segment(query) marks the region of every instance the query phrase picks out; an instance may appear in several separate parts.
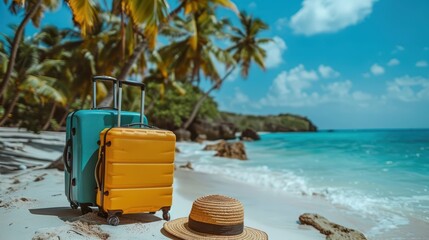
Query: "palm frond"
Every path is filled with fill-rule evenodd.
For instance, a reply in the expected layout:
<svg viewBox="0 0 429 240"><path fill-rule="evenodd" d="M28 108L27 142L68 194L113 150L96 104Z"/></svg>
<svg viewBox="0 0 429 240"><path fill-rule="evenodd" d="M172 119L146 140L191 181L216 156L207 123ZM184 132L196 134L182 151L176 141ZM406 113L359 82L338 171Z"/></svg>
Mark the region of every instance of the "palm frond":
<svg viewBox="0 0 429 240"><path fill-rule="evenodd" d="M66 0L67 5L68 4L72 11L73 15L73 20L81 29L81 34L84 36L91 32L96 23L97 19L96 8L94 2L90 0Z"/></svg>

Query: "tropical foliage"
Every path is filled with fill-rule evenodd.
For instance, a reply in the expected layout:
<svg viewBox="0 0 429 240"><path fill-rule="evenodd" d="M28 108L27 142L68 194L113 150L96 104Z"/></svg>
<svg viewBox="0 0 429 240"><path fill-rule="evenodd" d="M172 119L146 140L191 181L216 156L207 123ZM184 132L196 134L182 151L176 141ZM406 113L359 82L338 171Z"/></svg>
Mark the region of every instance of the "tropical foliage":
<svg viewBox="0 0 429 240"><path fill-rule="evenodd" d="M220 88L223 82L231 72L239 69L243 77L247 77L252 62L264 69L265 52L261 46L269 40L260 37L261 31L268 28L261 20L239 12L231 0L180 0L172 9L166 0L113 0L111 6L106 6L106 1L78 0L65 0L73 15L73 20L78 29L59 29L54 26L45 26L30 39L23 40L24 32L27 23L32 22L37 28L43 20L42 16L58 6L59 0L44 0L10 1L4 0L12 14L23 13L23 17L18 26L14 28L15 35L0 37L0 125L24 127L36 131L61 128L64 124L67 113L75 109L91 108L91 77L95 75L108 75L116 77L120 80L131 79L144 82L147 86L146 113L153 124L169 128L189 127L195 118L219 117L216 104L209 95L212 91ZM113 93L111 86L100 82L97 86L97 101L101 106L111 104ZM124 91L124 108L135 110L139 108L139 89L129 88ZM220 18L216 15L218 7L237 14L235 18ZM210 80L212 87L205 92L198 88L202 79ZM219 68L227 69L226 74L222 75Z"/></svg>

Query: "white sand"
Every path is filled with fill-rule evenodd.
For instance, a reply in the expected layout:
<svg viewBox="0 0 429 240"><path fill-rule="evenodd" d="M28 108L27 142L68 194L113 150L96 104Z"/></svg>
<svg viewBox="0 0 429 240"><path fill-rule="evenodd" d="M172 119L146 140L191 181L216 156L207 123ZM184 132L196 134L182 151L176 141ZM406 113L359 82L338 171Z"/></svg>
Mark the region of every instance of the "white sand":
<svg viewBox="0 0 429 240"><path fill-rule="evenodd" d="M141 214L125 215L120 218L120 226L113 226L107 225L105 219L98 217L95 212L81 216L80 211L71 209L64 193L64 173L55 169L49 169L33 168L0 175L0 239L7 239L150 239L169 239L161 232L164 221L161 217L161 212L154 214ZM245 208L245 225L263 230L268 233L270 239L322 239L326 238L311 227L305 226L300 226L297 222L299 215L306 212L320 213L330 220L365 232L365 221L356 216L350 216L338 214L337 209L317 197L301 198L273 192L266 189L257 189L252 186L216 176L185 170L179 169L175 172L173 203L171 212L172 219L188 216L193 200L201 196L209 194L223 194L236 198L242 202ZM45 152L46 159L57 159L62 153L55 148ZM37 151L37 156L41 157L41 152ZM55 139L59 136L54 133ZM40 146L39 150L45 147Z"/></svg>
<svg viewBox="0 0 429 240"><path fill-rule="evenodd" d="M111 239L169 239L161 233L163 222L159 211L156 215L144 214L125 215L120 218L121 224L115 227L107 225L104 219L98 217L94 212L81 216L80 211L71 209L64 194L64 173L57 170L44 170L25 170L15 174L0 175L1 186L0 191L0 223L1 239L30 239L37 236L41 239L64 239L100 239L101 234L108 234ZM187 216L191 208L193 200L200 196L207 194L225 194L230 196L237 197L237 192L233 194L232 189L243 189L239 184L229 184L225 191L220 191L221 185L213 186L219 183L210 183L212 176L180 170L176 172L175 188L171 213L172 219ZM266 231L272 239L282 239L285 234L292 239L324 239L323 235L308 227L301 227L296 223L296 219L289 221L276 222L276 218L271 220L267 212L262 219L258 218L257 203L252 199L242 199L238 197L243 203L245 207L245 225ZM41 181L34 182L37 177ZM284 228L278 227L284 224ZM214 191L209 189L219 189Z"/></svg>

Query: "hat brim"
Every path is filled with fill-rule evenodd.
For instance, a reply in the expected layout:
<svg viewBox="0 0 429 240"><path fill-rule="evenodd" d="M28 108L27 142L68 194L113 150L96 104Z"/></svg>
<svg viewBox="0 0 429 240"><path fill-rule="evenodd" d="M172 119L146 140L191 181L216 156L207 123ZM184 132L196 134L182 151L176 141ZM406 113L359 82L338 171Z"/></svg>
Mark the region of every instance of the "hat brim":
<svg viewBox="0 0 429 240"><path fill-rule="evenodd" d="M166 222L163 226L166 231L171 234L182 239L188 240L201 239L224 239L235 240L248 239L267 240L269 236L263 231L248 227L244 227L243 233L238 235L228 236L217 235L202 233L193 230L188 227L188 219L189 218L185 217Z"/></svg>

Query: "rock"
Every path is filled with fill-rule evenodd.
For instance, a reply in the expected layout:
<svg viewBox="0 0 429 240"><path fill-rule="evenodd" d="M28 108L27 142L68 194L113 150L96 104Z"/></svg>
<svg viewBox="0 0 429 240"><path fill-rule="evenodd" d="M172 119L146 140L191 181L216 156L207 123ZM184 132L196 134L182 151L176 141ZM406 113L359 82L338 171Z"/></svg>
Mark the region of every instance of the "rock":
<svg viewBox="0 0 429 240"><path fill-rule="evenodd" d="M206 151L218 151L218 149L224 148L224 146L226 143L226 141L222 140L217 143L215 144L206 145L203 150Z"/></svg>
<svg viewBox="0 0 429 240"><path fill-rule="evenodd" d="M176 141L190 141L191 139L191 132L185 129L179 128L181 129L178 129L173 131L176 136Z"/></svg>
<svg viewBox="0 0 429 240"><path fill-rule="evenodd" d="M327 240L366 240L366 237L360 232L331 222L322 216L315 214L307 213L300 215L299 220L301 224L310 225L316 228L321 233L325 235Z"/></svg>
<svg viewBox="0 0 429 240"><path fill-rule="evenodd" d="M225 140L236 139L235 134L237 130L237 129L234 124L226 122L214 123L205 121L197 120L192 123L192 124L189 129L191 133L191 139L195 140L198 136L202 135L206 135L207 140L214 140L225 139Z"/></svg>
<svg viewBox="0 0 429 240"><path fill-rule="evenodd" d="M44 180L44 176L48 175L46 174L46 173L39 176L37 176L34 180L34 182L38 182Z"/></svg>
<svg viewBox="0 0 429 240"><path fill-rule="evenodd" d="M240 141L241 140L247 141L260 140L260 137L257 132L249 128L248 128L243 131L242 132L240 137Z"/></svg>
<svg viewBox="0 0 429 240"><path fill-rule="evenodd" d="M61 171L64 171L64 163L62 157L58 158L55 162L54 160L51 164L46 167L46 169L57 169Z"/></svg>
<svg viewBox="0 0 429 240"><path fill-rule="evenodd" d="M200 134L200 136L199 134L195 140L196 142L201 143L203 143L206 139L207 141L207 136L204 134Z"/></svg>
<svg viewBox="0 0 429 240"><path fill-rule="evenodd" d="M185 168L190 170L194 170L192 166L192 163L191 162L187 162L187 164L185 165L181 165L180 168Z"/></svg>
<svg viewBox="0 0 429 240"><path fill-rule="evenodd" d="M230 158L242 160L247 160L247 156L245 150L244 143L240 142L229 143L225 141L220 141L219 143L211 145L207 145L203 150L214 150L218 152L214 155L216 156Z"/></svg>

